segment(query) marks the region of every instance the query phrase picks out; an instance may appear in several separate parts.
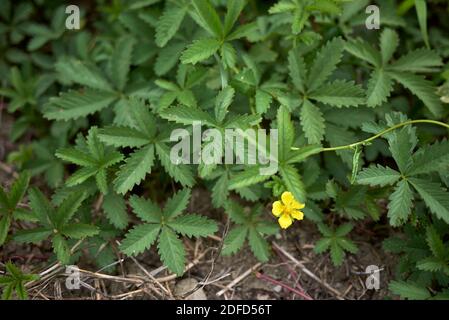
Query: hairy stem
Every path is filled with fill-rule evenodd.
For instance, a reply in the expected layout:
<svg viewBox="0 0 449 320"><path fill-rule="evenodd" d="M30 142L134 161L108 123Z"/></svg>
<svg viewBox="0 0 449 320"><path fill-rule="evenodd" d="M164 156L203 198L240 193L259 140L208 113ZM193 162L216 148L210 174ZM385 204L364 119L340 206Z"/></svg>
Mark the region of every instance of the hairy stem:
<svg viewBox="0 0 449 320"><path fill-rule="evenodd" d="M334 147L322 148L320 152L334 151L350 149L370 142L384 135L385 134L395 130L402 127L413 124L422 123L427 123L436 125L444 127L449 129L449 125L445 123L439 121L431 120L419 119L421 120L411 120L403 122L388 128L364 140L350 144ZM298 150L301 148L292 148L292 150Z"/></svg>

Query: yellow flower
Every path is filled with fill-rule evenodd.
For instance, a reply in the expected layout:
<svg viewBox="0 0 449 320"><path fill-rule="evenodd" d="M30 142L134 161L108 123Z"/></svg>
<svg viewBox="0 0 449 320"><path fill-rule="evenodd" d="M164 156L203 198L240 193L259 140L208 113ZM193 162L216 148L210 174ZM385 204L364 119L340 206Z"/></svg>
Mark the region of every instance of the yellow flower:
<svg viewBox="0 0 449 320"><path fill-rule="evenodd" d="M281 201L276 201L273 203L272 210L273 215L279 218L278 221L282 229L286 229L293 223L294 219L299 220L303 220L304 216L303 212L299 210L305 208L305 205L295 200L295 199L291 192L284 192L281 196Z"/></svg>

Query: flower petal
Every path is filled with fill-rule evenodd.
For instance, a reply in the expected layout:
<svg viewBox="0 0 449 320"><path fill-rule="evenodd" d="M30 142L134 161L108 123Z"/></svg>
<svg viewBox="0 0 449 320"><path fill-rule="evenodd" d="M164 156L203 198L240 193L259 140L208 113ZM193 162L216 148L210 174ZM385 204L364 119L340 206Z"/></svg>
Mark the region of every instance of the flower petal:
<svg viewBox="0 0 449 320"><path fill-rule="evenodd" d="M295 200L293 200L290 206L291 206L292 209L303 209L305 206L306 205L302 203Z"/></svg>
<svg viewBox="0 0 449 320"><path fill-rule="evenodd" d="M281 215L284 210L284 205L280 202L282 201L275 201L272 206L272 212L274 216L279 217L279 215Z"/></svg>
<svg viewBox="0 0 449 320"><path fill-rule="evenodd" d="M297 220L303 220L304 218L304 213L298 210L292 210L290 214L292 218L296 219Z"/></svg>
<svg viewBox="0 0 449 320"><path fill-rule="evenodd" d="M293 202L291 201L295 201L294 197L291 192L284 192L281 196L282 201L285 206L291 206L289 205Z"/></svg>
<svg viewBox="0 0 449 320"><path fill-rule="evenodd" d="M278 220L279 225L284 229L288 228L293 222L293 221L289 214L283 213Z"/></svg>

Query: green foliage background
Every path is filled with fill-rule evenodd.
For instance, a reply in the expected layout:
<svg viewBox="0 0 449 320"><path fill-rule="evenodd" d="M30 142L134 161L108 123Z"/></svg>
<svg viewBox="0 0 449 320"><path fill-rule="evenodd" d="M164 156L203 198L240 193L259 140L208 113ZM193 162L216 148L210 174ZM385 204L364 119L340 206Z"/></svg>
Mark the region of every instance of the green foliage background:
<svg viewBox="0 0 449 320"><path fill-rule="evenodd" d="M220 217L205 217L186 210L193 186L209 188L212 204L231 220L231 228L224 242L223 254L234 254L247 242L259 261L268 261L271 251L266 237L280 232L273 219L263 208L287 190L306 205L305 218L314 221L323 237L315 245L316 254L329 251L334 265L339 266L347 253L357 253L357 247L350 239L354 224L387 225L399 235L385 240L384 248L398 256L397 280L390 283L392 293L408 299L449 299L449 148L448 135L449 69L448 7L447 1L374 1L381 9L381 30L365 29L367 0L311 0L249 1L239 0L150 0L82 2L80 30L66 30L65 1L31 1L16 3L6 0L0 2L0 104L14 119L9 139L19 147L8 155L8 161L22 173L10 188L0 189L0 243L51 241L56 258L63 264L74 263L80 258L79 249L87 248L100 267L109 265L115 259L111 247L104 244L119 242L122 253L133 256L156 246L162 262L174 273L183 275L186 257L182 237L204 237L218 231ZM197 120L209 129L279 128L279 169L275 176L262 176L254 165L176 165L170 162L170 133L177 128L187 128ZM0 278L4 298L10 298L15 290L18 298L26 298L23 283L34 279L8 263L8 275ZM30 221L34 228L14 232L10 230L20 220ZM241 206L242 200L252 208L249 213ZM41 187L28 189L30 179ZM382 133L375 140L368 137ZM75 245L77 254L70 254Z"/></svg>

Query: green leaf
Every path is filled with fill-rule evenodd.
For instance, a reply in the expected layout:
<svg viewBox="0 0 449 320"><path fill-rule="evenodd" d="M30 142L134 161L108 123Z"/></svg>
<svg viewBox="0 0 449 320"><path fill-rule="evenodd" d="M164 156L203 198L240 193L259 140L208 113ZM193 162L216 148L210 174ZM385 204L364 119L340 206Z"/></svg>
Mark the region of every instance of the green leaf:
<svg viewBox="0 0 449 320"><path fill-rule="evenodd" d="M333 241L329 238L322 238L315 243L314 250L315 253L319 254L323 253L328 250L332 242Z"/></svg>
<svg viewBox="0 0 449 320"><path fill-rule="evenodd" d="M52 241L53 247L53 249L57 257L57 258L61 263L61 264L65 265L69 262L71 253L70 254L70 249L67 242L63 237L63 236L59 234L55 234Z"/></svg>
<svg viewBox="0 0 449 320"><path fill-rule="evenodd" d="M26 172L21 173L19 177L15 180L10 189L9 196L9 205L12 207L16 207L20 201L21 201L25 194L29 184L30 179L30 175L29 172L25 171Z"/></svg>
<svg viewBox="0 0 449 320"><path fill-rule="evenodd" d="M402 129L393 133L390 140L390 144L389 148L399 168L399 171L403 174L407 174L412 164L412 160L411 155L412 151L414 148L414 144L412 141L412 137L409 132L408 128L402 128Z"/></svg>
<svg viewBox="0 0 449 320"><path fill-rule="evenodd" d="M87 237L91 237L98 234L100 230L96 227L91 225L79 223L74 223L76 224L71 224L67 225L62 228L61 233L70 238L77 239L81 239Z"/></svg>
<svg viewBox="0 0 449 320"><path fill-rule="evenodd" d="M360 184L366 185L383 187L387 185L391 185L397 182L401 177L400 173L388 167L384 167L378 164L364 169L358 174L357 181Z"/></svg>
<svg viewBox="0 0 449 320"><path fill-rule="evenodd" d="M226 202L225 207L225 211L229 217L232 221L238 224L245 224L247 220L247 218L244 212L244 209L236 202L231 200L231 201Z"/></svg>
<svg viewBox="0 0 449 320"><path fill-rule="evenodd" d="M161 162L161 163L165 170L170 176L172 178L186 187L191 187L195 184L195 179L191 171L187 165L177 165L173 163L170 158L170 152L169 147L162 143L158 143L156 146L156 152Z"/></svg>
<svg viewBox="0 0 449 320"><path fill-rule="evenodd" d="M326 84L310 94L308 98L316 100L322 103L337 107L339 108L344 107L355 107L365 103L365 93L361 86L356 84L352 81L336 80L336 81Z"/></svg>
<svg viewBox="0 0 449 320"><path fill-rule="evenodd" d="M52 230L51 230L47 228L33 228L35 229L25 230L21 230L17 232L14 236L14 241L21 243L37 243L41 241L46 240L52 235Z"/></svg>
<svg viewBox="0 0 449 320"><path fill-rule="evenodd" d="M446 248L440 236L433 226L428 226L426 230L426 240L428 245L431 250L433 255L438 258L444 260L445 258L446 252Z"/></svg>
<svg viewBox="0 0 449 320"><path fill-rule="evenodd" d="M303 58L299 55L298 50L293 49L289 51L288 60L289 74L296 89L302 92L305 91L307 75L307 71L305 63Z"/></svg>
<svg viewBox="0 0 449 320"><path fill-rule="evenodd" d="M344 43L341 38L337 37L327 42L318 53L315 58L311 67L307 82L309 90L313 91L320 87L328 78L333 72L336 68L341 59L344 47Z"/></svg>
<svg viewBox="0 0 449 320"><path fill-rule="evenodd" d="M76 83L95 89L106 91L112 91L112 88L104 77L97 68L91 65L87 65L79 60L69 59L62 59L57 62L55 66L57 71L65 78Z"/></svg>
<svg viewBox="0 0 449 320"><path fill-rule="evenodd" d="M100 130L98 136L105 144L110 145L117 147L140 147L150 143L149 137L137 130L127 127L118 127L110 126Z"/></svg>
<svg viewBox="0 0 449 320"><path fill-rule="evenodd" d="M105 213L106 218L118 229L125 229L129 222L127 211L126 203L124 198L120 195L114 193L114 192L110 192L105 195L103 201L102 208Z"/></svg>
<svg viewBox="0 0 449 320"><path fill-rule="evenodd" d="M57 210L55 221L55 227L60 228L69 222L73 216L77 211L86 197L86 195L84 191L80 192L75 192L69 195L61 204Z"/></svg>
<svg viewBox="0 0 449 320"><path fill-rule="evenodd" d="M55 211L47 199L42 193L41 191L33 187L29 192L28 196L30 204L31 210L32 208L33 213L41 223L45 226L50 226L50 222L49 217L53 215Z"/></svg>
<svg viewBox="0 0 449 320"><path fill-rule="evenodd" d="M291 147L293 143L294 135L294 128L291 120L291 116L286 107L281 105L277 112L277 126L278 130L279 152L279 157L281 161L287 159Z"/></svg>
<svg viewBox="0 0 449 320"><path fill-rule="evenodd" d="M156 44L160 47L164 47L171 38L175 35L179 28L187 12L187 7L183 6L179 7L175 5L171 5L167 4L165 8L156 25L156 29L155 40Z"/></svg>
<svg viewBox="0 0 449 320"><path fill-rule="evenodd" d="M377 69L372 72L370 79L368 83L367 94L367 105L370 107L375 107L380 105L387 101L387 99L390 95L390 94L393 89L393 82L390 76L386 72L381 69Z"/></svg>
<svg viewBox="0 0 449 320"><path fill-rule="evenodd" d="M305 160L309 157L316 154L320 153L322 151L322 147L319 145L307 145L309 146L300 147L299 150L294 150L290 152L290 155L287 161L290 164L303 162Z"/></svg>
<svg viewBox="0 0 449 320"><path fill-rule="evenodd" d="M191 196L191 192L190 189L184 189L179 191L170 198L167 202L164 209L164 216L169 219L175 217L179 215L186 209L189 202Z"/></svg>
<svg viewBox="0 0 449 320"><path fill-rule="evenodd" d="M428 34L427 27L427 6L426 1L422 0L414 0L417 14L422 36L425 43L427 47L430 47Z"/></svg>
<svg viewBox="0 0 449 320"><path fill-rule="evenodd" d="M189 214L178 217L172 221L168 223L168 226L175 230L176 232L189 237L204 237L215 233L218 229L217 224L213 221L203 216L193 214Z"/></svg>
<svg viewBox="0 0 449 320"><path fill-rule="evenodd" d="M229 180L228 188L231 190L239 189L253 185L265 181L271 177L268 175L261 175L259 171L260 168L257 166L250 166L244 170L233 175Z"/></svg>
<svg viewBox="0 0 449 320"><path fill-rule="evenodd" d="M436 90L432 83L420 76L405 72L388 72L392 77L419 98L431 112L434 115L438 117L441 114L442 110L441 102L436 93Z"/></svg>
<svg viewBox="0 0 449 320"><path fill-rule="evenodd" d="M223 206L228 198L229 194L229 188L228 183L229 183L227 174L223 174L217 181L212 189L212 203L215 208L217 208Z"/></svg>
<svg viewBox="0 0 449 320"><path fill-rule="evenodd" d="M372 46L361 39L360 39L350 41L345 43L345 49L351 54L362 60L366 61L372 65L378 67L380 67L382 63L382 58L378 51L375 50Z"/></svg>
<svg viewBox="0 0 449 320"><path fill-rule="evenodd" d="M239 16L246 4L246 0L230 0L226 2L227 6L227 11L225 16L224 25L224 34L227 35L232 29Z"/></svg>
<svg viewBox="0 0 449 320"><path fill-rule="evenodd" d="M185 257L186 254L184 248L182 241L178 238L176 234L167 227L163 227L159 238L158 247L158 251L162 261L168 268L170 270L180 276L184 273Z"/></svg>
<svg viewBox="0 0 449 320"><path fill-rule="evenodd" d="M80 118L99 111L109 106L117 98L114 94L106 92L102 92L90 89L86 89L82 91L69 90L68 92L63 93L58 97L54 97L50 98L48 103L44 107L44 117L50 120L68 120Z"/></svg>
<svg viewBox="0 0 449 320"><path fill-rule="evenodd" d="M118 90L122 91L125 87L130 69L131 61L132 57L133 49L137 41L132 37L128 35L129 36L123 36L117 40L117 42L111 58L111 69L110 67L111 78L114 82Z"/></svg>
<svg viewBox="0 0 449 320"><path fill-rule="evenodd" d="M134 256L150 248L156 239L159 233L160 229L160 225L156 224L143 224L136 226L127 233L120 246L120 250L124 253L129 256Z"/></svg>
<svg viewBox="0 0 449 320"><path fill-rule="evenodd" d="M218 122L222 122L224 119L228 111L228 108L231 104L234 98L235 92L235 91L231 86L227 86L227 87L220 91L216 98L215 103L215 117Z"/></svg>
<svg viewBox="0 0 449 320"><path fill-rule="evenodd" d="M409 181L419 194L426 204L429 209L433 213L439 218L443 220L447 223L449 223L449 193L437 183L432 182L416 178L409 178Z"/></svg>
<svg viewBox="0 0 449 320"><path fill-rule="evenodd" d="M96 160L89 154L88 153L78 149L70 148L64 148L62 149L58 149L55 155L59 158L65 161L73 163L80 166L95 166L96 164Z"/></svg>
<svg viewBox="0 0 449 320"><path fill-rule="evenodd" d="M256 257L259 261L264 262L268 261L270 254L269 247L267 242L259 233L256 229L251 227L250 229L249 227L249 233L248 240L251 250Z"/></svg>
<svg viewBox="0 0 449 320"><path fill-rule="evenodd" d="M394 191L389 197L388 212L388 216L390 220L390 224L393 226L399 226L406 222L411 213L413 196L412 190L410 188L409 183L405 180L401 180L397 185L394 190Z"/></svg>
<svg viewBox="0 0 449 320"><path fill-rule="evenodd" d="M10 216L6 215L0 218L0 245L2 245L4 244L8 234L11 222L11 220Z"/></svg>
<svg viewBox="0 0 449 320"><path fill-rule="evenodd" d="M223 247L222 252L223 255L230 255L237 252L243 245L245 241L246 237L248 233L248 228L245 226L237 226L231 230L225 238Z"/></svg>
<svg viewBox="0 0 449 320"><path fill-rule="evenodd" d="M263 90L257 88L255 96L255 100L256 110L258 114L262 114L266 112L269 108L273 99L273 97L267 92Z"/></svg>
<svg viewBox="0 0 449 320"><path fill-rule="evenodd" d="M305 100L301 107L300 114L300 118L302 127L305 135L307 139L310 144L319 144L324 137L325 129L325 121L322 113L317 106L316 106L308 100Z"/></svg>
<svg viewBox="0 0 449 320"><path fill-rule="evenodd" d="M387 64L390 59L391 59L399 44L399 36L394 30L387 28L382 33L380 37L380 46L383 63L383 64Z"/></svg>
<svg viewBox="0 0 449 320"><path fill-rule="evenodd" d="M343 261L345 254L344 250L339 245L336 240L330 243L330 249L331 259L334 265L336 266L340 266L343 262Z"/></svg>
<svg viewBox="0 0 449 320"><path fill-rule="evenodd" d="M142 221L150 223L160 223L162 215L161 209L149 199L145 199L134 195L129 198L129 202L134 212Z"/></svg>
<svg viewBox="0 0 449 320"><path fill-rule="evenodd" d="M217 13L211 4L209 0L193 0L192 4L195 10L196 16L196 20L200 25L203 28L213 36L220 39L223 37L224 33L223 27L220 19Z"/></svg>
<svg viewBox="0 0 449 320"><path fill-rule="evenodd" d="M409 171L409 175L413 175L424 174L428 173L435 172L449 168L449 141L445 140L444 141L438 142L438 141L431 145L427 145L419 149L420 150L413 155L413 163Z"/></svg>
<svg viewBox="0 0 449 320"><path fill-rule="evenodd" d="M132 189L135 185L140 183L145 177L147 173L150 173L154 162L154 145L149 145L131 154L131 156L125 160L125 164L121 166L116 178L114 181L114 187L118 193L123 194Z"/></svg>
<svg viewBox="0 0 449 320"><path fill-rule="evenodd" d="M408 52L390 65L388 69L401 72L411 72L415 73L424 72L432 72L436 70L443 65L441 58L435 51L423 48Z"/></svg>
<svg viewBox="0 0 449 320"><path fill-rule="evenodd" d="M400 296L401 298L413 300L424 300L430 298L430 294L428 290L424 287L419 286L413 282L397 281L391 281L389 285L389 290L393 293Z"/></svg>
<svg viewBox="0 0 449 320"><path fill-rule="evenodd" d="M296 200L304 203L306 199L306 192L305 187L301 178L297 171L293 166L289 165L284 165L279 168L282 179L288 191L292 192Z"/></svg>
<svg viewBox="0 0 449 320"><path fill-rule="evenodd" d="M214 126L215 122L213 118L207 113L197 108L188 107L184 106L178 106L172 107L167 108L160 112L160 116L165 119L181 124L188 125L193 125L193 123L201 121L201 124L207 126Z"/></svg>
<svg viewBox="0 0 449 320"><path fill-rule="evenodd" d="M346 224L341 225L336 229L335 234L336 237L343 237L347 235L353 229L354 225L350 223L346 223Z"/></svg>
<svg viewBox="0 0 449 320"><path fill-rule="evenodd" d="M82 183L91 177L97 174L98 170L96 167L85 167L78 170L69 177L66 181L66 186L70 187L78 185Z"/></svg>
<svg viewBox="0 0 449 320"><path fill-rule="evenodd" d="M187 48L182 54L180 59L182 63L186 64L190 63L195 65L195 64L208 58L212 56L220 48L221 44L219 40L215 39L199 39L201 40L196 40L190 45Z"/></svg>

